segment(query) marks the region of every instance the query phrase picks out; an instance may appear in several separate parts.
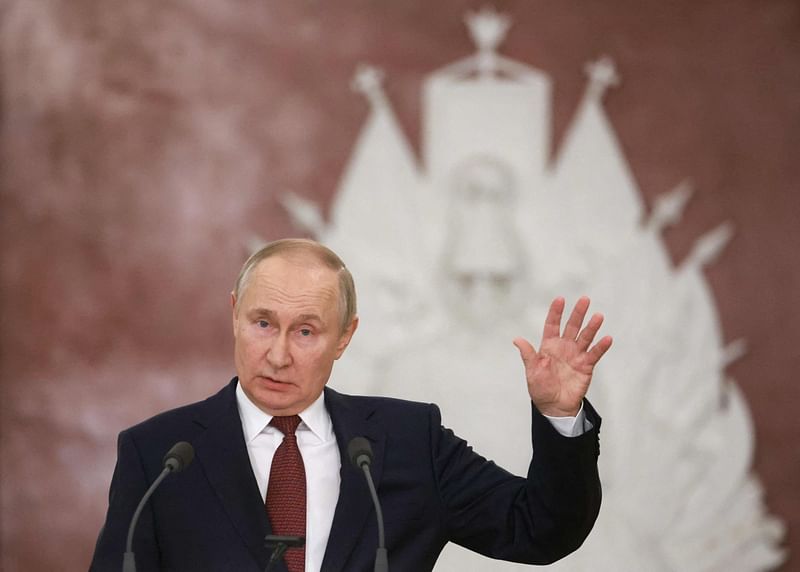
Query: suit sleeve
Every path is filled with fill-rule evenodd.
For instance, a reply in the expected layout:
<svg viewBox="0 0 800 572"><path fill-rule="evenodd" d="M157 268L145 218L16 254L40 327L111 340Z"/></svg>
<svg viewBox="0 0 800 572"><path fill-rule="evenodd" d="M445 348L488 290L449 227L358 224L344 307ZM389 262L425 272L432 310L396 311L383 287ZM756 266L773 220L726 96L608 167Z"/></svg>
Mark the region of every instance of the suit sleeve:
<svg viewBox="0 0 800 572"><path fill-rule="evenodd" d="M430 419L433 464L449 539L467 548L493 558L532 564L552 563L577 549L589 534L599 512L601 492L597 466L600 419L589 403L585 402L587 417L594 427L578 437L565 437L559 434L542 414L532 406L532 432L533 454L526 479L515 476L475 453L467 443L442 426L438 409L434 407Z"/></svg>
<svg viewBox="0 0 800 572"><path fill-rule="evenodd" d="M109 491L109 506L105 522L98 537L92 562L90 566L90 572L101 572L121 570L126 544L128 528L135 510L153 479L147 476L138 448L131 434L126 431L119 434L117 460ZM159 570L158 548L154 532L154 519L152 511L148 503L140 515L133 539L133 546L138 572Z"/></svg>

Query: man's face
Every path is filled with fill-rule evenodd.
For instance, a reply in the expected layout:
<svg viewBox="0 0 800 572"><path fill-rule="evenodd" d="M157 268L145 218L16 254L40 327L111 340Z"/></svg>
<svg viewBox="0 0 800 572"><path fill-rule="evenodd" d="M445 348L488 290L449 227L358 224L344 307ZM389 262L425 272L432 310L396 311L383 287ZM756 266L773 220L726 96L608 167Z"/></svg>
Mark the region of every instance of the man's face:
<svg viewBox="0 0 800 572"><path fill-rule="evenodd" d="M293 415L302 411L317 399L328 380L334 361L342 355L357 325L355 318L342 333L341 327L338 274L307 255L282 256L278 255L262 261L254 268L237 301L233 299L233 326L235 341L235 366L242 388L251 401L264 411L273 415Z"/></svg>

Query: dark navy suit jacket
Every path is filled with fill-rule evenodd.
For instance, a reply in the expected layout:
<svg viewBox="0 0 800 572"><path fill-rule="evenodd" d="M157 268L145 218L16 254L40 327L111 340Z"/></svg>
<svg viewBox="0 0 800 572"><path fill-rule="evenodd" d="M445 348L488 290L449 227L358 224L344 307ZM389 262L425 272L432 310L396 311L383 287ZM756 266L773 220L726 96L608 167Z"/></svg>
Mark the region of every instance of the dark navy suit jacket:
<svg viewBox="0 0 800 572"><path fill-rule="evenodd" d="M474 452L467 443L442 426L437 406L387 398L350 396L325 388L325 399L342 457L340 494L322 567L323 572L358 572L372 570L377 542L377 524L364 476L349 463L346 448L352 437L364 436L371 442L374 454L372 471L384 512L390 569L394 572L430 571L448 540L493 558L540 564L555 561L579 547L592 527L599 510L601 493L597 470L599 417L587 402L584 409L594 428L578 438L563 438L534 407L532 420L533 454L527 478L516 477ZM133 542L139 572L158 570L197 572L263 572L270 554L263 544L270 526L249 460L235 398L236 378L227 387L204 401L169 411L120 433L118 444L118 459L111 485L107 518L97 542L91 571L120 571L128 524L140 498L162 469L162 457L176 441L192 442L197 456L184 472L169 476L151 498L140 519Z"/></svg>

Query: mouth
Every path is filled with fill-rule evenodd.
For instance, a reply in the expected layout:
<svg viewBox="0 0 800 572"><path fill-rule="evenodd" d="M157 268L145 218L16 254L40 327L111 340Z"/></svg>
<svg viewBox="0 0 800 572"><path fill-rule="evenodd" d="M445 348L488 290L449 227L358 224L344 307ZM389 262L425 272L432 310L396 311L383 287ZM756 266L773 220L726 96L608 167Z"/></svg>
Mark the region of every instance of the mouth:
<svg viewBox="0 0 800 572"><path fill-rule="evenodd" d="M287 388L291 385L289 382L277 379L267 376L258 376L264 386L269 389L283 389Z"/></svg>

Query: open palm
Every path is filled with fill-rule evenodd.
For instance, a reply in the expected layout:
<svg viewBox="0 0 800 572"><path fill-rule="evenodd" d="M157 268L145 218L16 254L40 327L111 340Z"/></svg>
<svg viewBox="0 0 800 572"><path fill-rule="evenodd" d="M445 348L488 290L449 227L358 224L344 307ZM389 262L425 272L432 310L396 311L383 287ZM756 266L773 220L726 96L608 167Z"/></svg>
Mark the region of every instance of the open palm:
<svg viewBox="0 0 800 572"><path fill-rule="evenodd" d="M552 302L545 322L540 348L538 353L531 343L522 338L516 338L513 343L518 348L525 367L529 396L542 414L558 417L576 415L590 385L595 366L612 344L612 337L604 336L595 345L591 345L603 321L602 314L594 314L584 328L583 322L590 303L589 297L580 297L561 333L561 321L565 305L564 299L559 297Z"/></svg>

